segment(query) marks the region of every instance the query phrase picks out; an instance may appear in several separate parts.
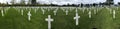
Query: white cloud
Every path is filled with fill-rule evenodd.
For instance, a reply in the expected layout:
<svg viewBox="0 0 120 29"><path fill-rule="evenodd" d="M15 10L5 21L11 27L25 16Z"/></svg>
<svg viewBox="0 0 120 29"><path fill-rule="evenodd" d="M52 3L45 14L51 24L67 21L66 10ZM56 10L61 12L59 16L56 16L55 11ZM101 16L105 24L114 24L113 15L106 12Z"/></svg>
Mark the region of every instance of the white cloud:
<svg viewBox="0 0 120 29"><path fill-rule="evenodd" d="M10 0L0 0L1 3L6 3L12 1Z"/></svg>
<svg viewBox="0 0 120 29"><path fill-rule="evenodd" d="M119 1L120 3L120 0L114 0L114 4L118 4Z"/></svg>
<svg viewBox="0 0 120 29"><path fill-rule="evenodd" d="M106 2L106 0L38 0L36 1L42 4L51 4L51 3L60 5L69 4L67 3L72 4L82 4L80 3L87 4L98 3L102 2L100 3ZM6 2L10 3L12 1L10 0L0 0L1 3L8 3ZM114 4L118 4L116 3L120 2L120 0L114 0ZM14 1L17 3L18 3L21 1L19 0ZM27 4L28 1L29 0L25 0Z"/></svg>
<svg viewBox="0 0 120 29"><path fill-rule="evenodd" d="M51 4L50 3L61 5L70 3L68 4L82 4L80 3L87 4L98 3L102 2L100 3L106 2L106 0L37 0L38 2L47 4L47 3Z"/></svg>

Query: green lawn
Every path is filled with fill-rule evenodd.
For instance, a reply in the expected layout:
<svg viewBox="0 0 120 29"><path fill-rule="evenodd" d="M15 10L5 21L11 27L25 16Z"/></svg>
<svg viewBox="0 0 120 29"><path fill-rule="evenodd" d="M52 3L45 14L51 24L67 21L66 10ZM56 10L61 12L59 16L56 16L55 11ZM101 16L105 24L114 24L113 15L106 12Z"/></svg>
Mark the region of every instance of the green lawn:
<svg viewBox="0 0 120 29"><path fill-rule="evenodd" d="M94 15L94 10L98 10L96 9L98 8L89 9L88 11L86 8L84 14L81 8L78 9L79 16L80 16L79 20L79 24L77 27L75 24L75 20L73 19L75 16L75 12L76 14L75 10L77 10L75 8L72 10L68 9L69 11L68 15L66 15L66 14L61 8L63 7L59 8L58 7L57 15L54 15L53 10L54 12L55 8L49 10L51 11L46 10L48 9L43 9L45 10L45 14L44 15L42 11L40 7L36 12L35 14L35 9L31 9L31 15L32 13L31 20L29 21L27 16L29 16L27 14L30 8L28 9L23 8L19 9L16 9L11 7L12 8L9 8L6 12L5 14L5 8L4 11L4 15L6 16L2 16L1 11L2 10L3 10L1 7L0 12L0 29L48 29L48 24L47 26L48 22L46 21L45 20L46 17L47 19L48 15L51 15L51 18L55 20L52 22L51 21L52 25L51 29L91 29L95 28L100 29L120 29L120 10L117 10L115 9L117 8L110 8L113 10L116 10L116 14L116 18L114 20L113 15L114 14L110 14L110 11L105 8L106 7L102 8L100 7L99 9L98 7L99 11L95 14ZM92 18L89 18L88 12L91 11L92 13ZM22 16L21 14L21 11L22 10L25 10L22 12L24 12ZM18 10L19 10L20 10L19 12Z"/></svg>

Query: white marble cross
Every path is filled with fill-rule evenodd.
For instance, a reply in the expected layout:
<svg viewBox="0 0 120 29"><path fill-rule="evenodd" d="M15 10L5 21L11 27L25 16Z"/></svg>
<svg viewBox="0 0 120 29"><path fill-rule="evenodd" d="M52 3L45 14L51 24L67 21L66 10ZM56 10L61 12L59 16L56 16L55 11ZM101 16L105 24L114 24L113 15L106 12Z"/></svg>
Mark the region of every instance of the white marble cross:
<svg viewBox="0 0 120 29"><path fill-rule="evenodd" d="M81 17L77 15L79 14L77 12L76 15L74 18L76 21L76 25L80 24L79 23L79 20L77 20Z"/></svg>
<svg viewBox="0 0 120 29"><path fill-rule="evenodd" d="M112 14L112 10L110 9L109 8L110 14Z"/></svg>
<svg viewBox="0 0 120 29"><path fill-rule="evenodd" d="M87 8L87 12L88 11L91 9Z"/></svg>
<svg viewBox="0 0 120 29"><path fill-rule="evenodd" d="M54 11L53 10L54 14L55 15L56 15L58 8Z"/></svg>
<svg viewBox="0 0 120 29"><path fill-rule="evenodd" d="M64 11L66 12L66 15L68 15L68 10Z"/></svg>
<svg viewBox="0 0 120 29"><path fill-rule="evenodd" d="M107 11L108 9L111 15L112 13L112 9L111 9L107 7L106 6Z"/></svg>
<svg viewBox="0 0 120 29"><path fill-rule="evenodd" d="M51 15L48 15L48 18L45 19L45 21L48 21L48 29L51 29L51 21L55 21L52 19L51 20Z"/></svg>
<svg viewBox="0 0 120 29"><path fill-rule="evenodd" d="M81 10L83 11L84 14L85 9Z"/></svg>
<svg viewBox="0 0 120 29"><path fill-rule="evenodd" d="M60 8L64 11L66 10L64 8Z"/></svg>
<svg viewBox="0 0 120 29"><path fill-rule="evenodd" d="M88 15L89 13L89 18L91 18L91 11L89 11L89 12Z"/></svg>
<svg viewBox="0 0 120 29"><path fill-rule="evenodd" d="M4 8L5 15L9 9L10 8L6 8L5 10Z"/></svg>
<svg viewBox="0 0 120 29"><path fill-rule="evenodd" d="M73 8L69 8L71 12L73 9Z"/></svg>
<svg viewBox="0 0 120 29"><path fill-rule="evenodd" d="M78 10L76 7L76 12L77 14Z"/></svg>
<svg viewBox="0 0 120 29"><path fill-rule="evenodd" d="M35 11L36 14L37 9L33 10Z"/></svg>
<svg viewBox="0 0 120 29"><path fill-rule="evenodd" d="M96 10L94 10L94 14L96 14Z"/></svg>
<svg viewBox="0 0 120 29"><path fill-rule="evenodd" d="M118 6L117 9L118 11Z"/></svg>
<svg viewBox="0 0 120 29"><path fill-rule="evenodd" d="M41 9L44 15L45 11L42 7Z"/></svg>
<svg viewBox="0 0 120 29"><path fill-rule="evenodd" d="M55 16L57 11L53 11L54 13Z"/></svg>
<svg viewBox="0 0 120 29"><path fill-rule="evenodd" d="M115 18L115 14L116 14L115 10L113 10L113 18Z"/></svg>
<svg viewBox="0 0 120 29"><path fill-rule="evenodd" d="M99 11L97 7L96 13L97 12Z"/></svg>
<svg viewBox="0 0 120 29"><path fill-rule="evenodd" d="M6 15L7 10L4 10L4 11Z"/></svg>
<svg viewBox="0 0 120 29"><path fill-rule="evenodd" d="M49 11L52 9L48 8L46 9Z"/></svg>
<svg viewBox="0 0 120 29"><path fill-rule="evenodd" d="M1 10L2 16L4 16L4 14L3 10Z"/></svg>
<svg viewBox="0 0 120 29"><path fill-rule="evenodd" d="M31 18L31 15L30 10L27 15L28 15L28 19L30 22Z"/></svg>
<svg viewBox="0 0 120 29"><path fill-rule="evenodd" d="M21 15L23 15L23 10L21 10Z"/></svg>
<svg viewBox="0 0 120 29"><path fill-rule="evenodd" d="M19 12L21 12L19 11L23 8L16 8L15 10Z"/></svg>

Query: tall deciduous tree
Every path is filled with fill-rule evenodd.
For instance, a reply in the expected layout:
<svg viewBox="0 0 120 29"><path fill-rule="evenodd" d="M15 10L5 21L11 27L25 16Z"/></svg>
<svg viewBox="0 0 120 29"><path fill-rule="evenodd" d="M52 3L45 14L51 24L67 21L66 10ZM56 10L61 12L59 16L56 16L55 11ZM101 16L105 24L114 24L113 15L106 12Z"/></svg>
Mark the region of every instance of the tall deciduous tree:
<svg viewBox="0 0 120 29"><path fill-rule="evenodd" d="M11 3L14 4L15 4L15 0L12 0Z"/></svg>
<svg viewBox="0 0 120 29"><path fill-rule="evenodd" d="M113 0L107 0L106 2L110 4L111 3L113 3Z"/></svg>
<svg viewBox="0 0 120 29"><path fill-rule="evenodd" d="M25 4L25 0L21 0L21 4Z"/></svg>
<svg viewBox="0 0 120 29"><path fill-rule="evenodd" d="M33 4L36 4L36 0L31 0L32 5Z"/></svg>

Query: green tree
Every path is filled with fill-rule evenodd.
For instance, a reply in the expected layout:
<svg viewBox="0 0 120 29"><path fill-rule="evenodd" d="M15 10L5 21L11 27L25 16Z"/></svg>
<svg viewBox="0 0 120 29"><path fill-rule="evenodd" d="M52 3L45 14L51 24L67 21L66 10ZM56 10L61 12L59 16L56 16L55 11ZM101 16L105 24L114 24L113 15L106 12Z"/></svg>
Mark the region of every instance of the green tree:
<svg viewBox="0 0 120 29"><path fill-rule="evenodd" d="M25 0L21 0L20 4L25 5Z"/></svg>
<svg viewBox="0 0 120 29"><path fill-rule="evenodd" d="M12 0L11 3L14 4L15 4L15 0Z"/></svg>

